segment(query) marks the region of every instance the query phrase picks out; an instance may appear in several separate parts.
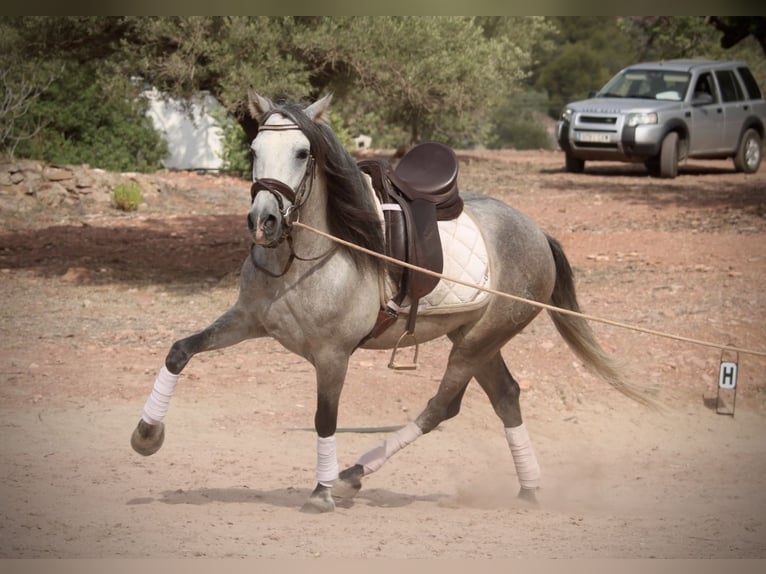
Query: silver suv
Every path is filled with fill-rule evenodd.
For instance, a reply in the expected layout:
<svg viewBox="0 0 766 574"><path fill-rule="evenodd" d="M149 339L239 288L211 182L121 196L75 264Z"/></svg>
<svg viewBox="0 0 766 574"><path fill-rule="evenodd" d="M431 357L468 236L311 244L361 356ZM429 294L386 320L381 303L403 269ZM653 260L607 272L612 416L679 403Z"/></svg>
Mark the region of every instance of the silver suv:
<svg viewBox="0 0 766 574"><path fill-rule="evenodd" d="M670 60L661 62L641 63L623 69L589 99L566 105L557 126L557 139L565 155L566 171L583 172L586 161L614 161L643 162L652 176L672 178L677 175L679 163L688 158L733 159L737 172L754 173L760 166L766 119L766 102L756 81L746 63L741 61Z"/></svg>

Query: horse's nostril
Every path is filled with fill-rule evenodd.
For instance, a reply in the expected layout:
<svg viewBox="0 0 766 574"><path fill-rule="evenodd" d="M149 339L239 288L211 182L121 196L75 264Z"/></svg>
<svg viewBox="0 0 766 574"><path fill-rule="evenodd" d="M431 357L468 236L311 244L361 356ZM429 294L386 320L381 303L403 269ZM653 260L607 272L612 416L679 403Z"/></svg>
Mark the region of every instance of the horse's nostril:
<svg viewBox="0 0 766 574"><path fill-rule="evenodd" d="M273 232L275 230L277 223L277 219L274 215L270 215L263 219L262 225L264 232L269 233Z"/></svg>
<svg viewBox="0 0 766 574"><path fill-rule="evenodd" d="M252 232L255 228L255 225L252 215L248 215L247 218L248 229Z"/></svg>

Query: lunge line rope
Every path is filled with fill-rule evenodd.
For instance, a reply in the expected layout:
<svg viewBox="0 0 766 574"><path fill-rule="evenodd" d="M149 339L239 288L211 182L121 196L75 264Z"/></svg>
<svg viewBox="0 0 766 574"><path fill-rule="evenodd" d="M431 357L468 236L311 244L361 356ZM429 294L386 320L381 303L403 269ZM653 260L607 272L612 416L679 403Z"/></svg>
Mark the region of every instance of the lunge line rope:
<svg viewBox="0 0 766 574"><path fill-rule="evenodd" d="M562 308L481 286L459 279L446 276L385 255L344 240L300 222L296 221L292 225L305 229L344 246L357 250L382 260L451 282L476 289L494 295L521 302L550 311L579 317L591 321L655 336L718 349L745 354L766 357L766 351L743 348L711 342L646 328Z"/></svg>

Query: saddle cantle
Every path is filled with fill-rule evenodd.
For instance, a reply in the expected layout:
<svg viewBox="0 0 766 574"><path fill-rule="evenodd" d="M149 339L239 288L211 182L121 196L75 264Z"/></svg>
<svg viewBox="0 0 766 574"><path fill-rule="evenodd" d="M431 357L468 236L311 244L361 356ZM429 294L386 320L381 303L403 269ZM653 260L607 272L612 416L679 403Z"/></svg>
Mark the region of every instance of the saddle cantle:
<svg viewBox="0 0 766 574"><path fill-rule="evenodd" d="M455 219L462 213L463 203L457 186L458 160L452 148L437 142L425 142L413 147L400 161L394 170L387 160L363 160L358 163L359 169L370 176L373 188L380 202L384 215L386 238L386 255L439 274L443 269L443 254L437 221ZM394 264L388 264L387 272L399 290L379 313L378 320L370 333L360 343L379 336L396 321L403 302L409 297L410 311L406 330L402 337L407 335L413 337L419 299L432 291L440 278ZM396 368L393 357L390 366Z"/></svg>

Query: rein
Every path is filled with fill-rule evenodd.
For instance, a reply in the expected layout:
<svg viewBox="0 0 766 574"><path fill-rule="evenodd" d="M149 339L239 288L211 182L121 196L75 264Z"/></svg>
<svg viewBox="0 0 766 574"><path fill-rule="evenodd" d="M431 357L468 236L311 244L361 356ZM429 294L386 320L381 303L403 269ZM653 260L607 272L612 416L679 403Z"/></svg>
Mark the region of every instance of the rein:
<svg viewBox="0 0 766 574"><path fill-rule="evenodd" d="M290 255L282 271L278 273L273 272L258 264L255 257L255 242L251 246L250 255L251 261L255 268L274 278L279 278L286 274L295 260L304 261L316 261L330 255L338 246L334 245L325 253L315 257L305 258L297 255L294 249L292 234L293 224L299 222L300 216L300 210L305 204L311 194L316 173L316 162L313 154L310 154L304 174L295 191L288 185L279 180L271 178L256 178L251 187L251 204L259 191L266 191L272 194L277 202L282 221L282 234L273 242L262 247L269 248L275 248L286 240L289 247ZM279 125L271 126L265 125L260 127L258 131L277 131L300 130L298 125ZM285 207L284 199L288 200L291 204Z"/></svg>

